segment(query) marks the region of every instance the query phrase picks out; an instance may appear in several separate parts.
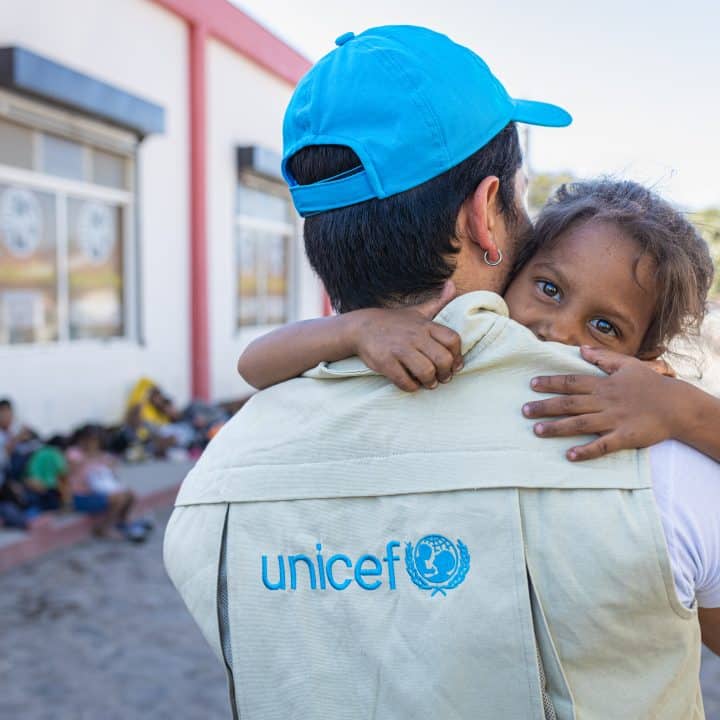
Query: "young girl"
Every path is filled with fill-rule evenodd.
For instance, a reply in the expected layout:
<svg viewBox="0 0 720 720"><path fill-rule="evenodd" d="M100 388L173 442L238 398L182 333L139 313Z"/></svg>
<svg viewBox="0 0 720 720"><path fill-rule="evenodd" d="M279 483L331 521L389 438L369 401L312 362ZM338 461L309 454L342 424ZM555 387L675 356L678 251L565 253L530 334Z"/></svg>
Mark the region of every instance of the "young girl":
<svg viewBox="0 0 720 720"><path fill-rule="evenodd" d="M71 446L65 451L70 471L69 478L74 509L78 512L99 516L93 532L99 537L124 538L133 542L144 542L150 528L146 521L130 522L129 517L136 500L136 495L119 481L115 473L116 459L103 451L101 445L101 429L95 425L89 424L81 427L74 434Z"/></svg>
<svg viewBox="0 0 720 720"><path fill-rule="evenodd" d="M583 357L611 374L609 378L579 377L534 378L532 389L569 396L525 404L522 412L529 418L572 416L558 421L537 423L534 432L547 437L597 433L601 438L568 451L569 460L584 460L625 448L643 447L674 437L720 461L720 401L687 383L654 373L643 360L655 366L674 338L697 332L703 319L714 269L707 246L691 224L660 197L636 183L599 180L562 186L541 212L531 239L524 244L512 279L504 295L511 318L531 329L539 339L582 347ZM248 382L260 388L294 377L323 361L332 361L355 355L406 391L416 390L421 384L431 390L463 366L459 338L453 331L430 320L453 297L452 283L447 283L439 299L414 308L357 310L343 315L287 325L253 342L242 355L237 368Z"/></svg>

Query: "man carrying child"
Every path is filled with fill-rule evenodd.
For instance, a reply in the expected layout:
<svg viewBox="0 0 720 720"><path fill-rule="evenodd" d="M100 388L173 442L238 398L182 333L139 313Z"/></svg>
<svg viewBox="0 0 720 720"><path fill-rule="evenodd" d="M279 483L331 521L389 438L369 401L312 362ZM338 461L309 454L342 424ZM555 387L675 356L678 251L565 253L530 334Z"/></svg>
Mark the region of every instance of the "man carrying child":
<svg viewBox="0 0 720 720"><path fill-rule="evenodd" d="M697 609L680 602L653 492L648 452L626 451L579 466L566 461L562 440L537 437L519 412L534 374L593 374L576 349L543 341L508 317L503 292L529 225L522 201L525 185L515 121L562 127L571 119L558 107L512 99L478 56L427 29L390 26L338 37L338 48L321 60L299 84L284 120L285 171L297 210L305 216L306 249L338 309L404 306L431 298L449 276L460 294L437 317L461 337L463 361L451 382L432 392L404 394L357 358L342 360L260 393L219 432L183 485L166 535L165 562L171 577L227 671L235 718L335 718L699 718L703 716L698 676L701 640ZM695 451L679 445L676 464L659 471L678 474L699 467L720 488L720 475ZM703 632L717 640L715 606L703 618Z"/></svg>

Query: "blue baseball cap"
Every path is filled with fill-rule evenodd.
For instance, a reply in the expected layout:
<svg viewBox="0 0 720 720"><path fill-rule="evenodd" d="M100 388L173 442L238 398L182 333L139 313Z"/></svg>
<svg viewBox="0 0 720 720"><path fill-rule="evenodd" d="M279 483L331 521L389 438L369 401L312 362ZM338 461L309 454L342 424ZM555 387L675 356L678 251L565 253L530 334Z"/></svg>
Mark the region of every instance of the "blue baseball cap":
<svg viewBox="0 0 720 720"><path fill-rule="evenodd" d="M385 198L417 186L449 170L481 149L511 121L546 126L568 126L573 118L562 108L547 103L512 99L482 59L472 51L429 29L411 26L385 26L367 30L357 36L350 32L336 38L337 47L314 65L298 83L284 117L282 170L298 212L305 216L355 204L374 198ZM302 186L297 184L288 169L288 160L303 147L329 144L349 146L360 159L362 166L336 177Z"/></svg>

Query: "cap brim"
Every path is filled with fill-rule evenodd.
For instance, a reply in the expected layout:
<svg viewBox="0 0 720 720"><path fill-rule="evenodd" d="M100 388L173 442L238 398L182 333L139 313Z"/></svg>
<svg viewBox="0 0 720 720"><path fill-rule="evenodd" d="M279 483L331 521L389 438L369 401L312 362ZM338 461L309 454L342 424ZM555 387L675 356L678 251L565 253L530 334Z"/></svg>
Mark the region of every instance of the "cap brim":
<svg viewBox="0 0 720 720"><path fill-rule="evenodd" d="M572 123L572 116L566 111L558 106L546 103L526 100L513 100L515 110L512 117L514 121L528 124L551 127L565 127Z"/></svg>

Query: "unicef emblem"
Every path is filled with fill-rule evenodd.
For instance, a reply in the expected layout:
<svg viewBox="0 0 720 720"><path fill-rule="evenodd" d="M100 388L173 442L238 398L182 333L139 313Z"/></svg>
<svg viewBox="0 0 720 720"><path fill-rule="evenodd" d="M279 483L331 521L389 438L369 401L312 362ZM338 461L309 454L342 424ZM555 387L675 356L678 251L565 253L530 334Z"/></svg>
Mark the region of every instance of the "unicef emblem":
<svg viewBox="0 0 720 720"><path fill-rule="evenodd" d="M455 544L442 535L432 534L419 539L414 548L412 543L406 543L405 559L406 569L413 583L421 589L431 591L431 598L440 592L444 597L447 590L453 589L462 583L470 569L470 555L466 546L459 538Z"/></svg>

